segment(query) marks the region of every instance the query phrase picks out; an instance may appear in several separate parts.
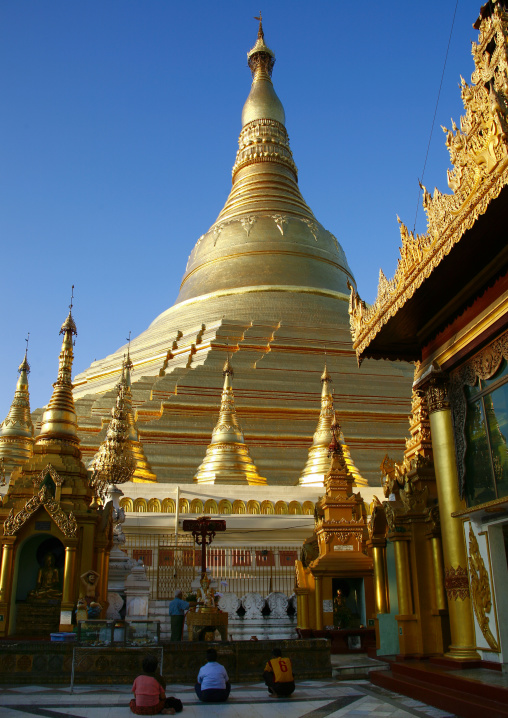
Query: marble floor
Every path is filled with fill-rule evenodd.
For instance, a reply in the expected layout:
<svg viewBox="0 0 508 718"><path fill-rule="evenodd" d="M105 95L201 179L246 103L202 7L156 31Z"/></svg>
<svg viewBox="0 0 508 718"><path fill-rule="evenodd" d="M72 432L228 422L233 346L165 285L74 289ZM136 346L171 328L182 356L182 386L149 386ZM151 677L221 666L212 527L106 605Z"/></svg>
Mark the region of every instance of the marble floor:
<svg viewBox="0 0 508 718"><path fill-rule="evenodd" d="M373 685L367 680L339 681L333 680L298 681L294 695L288 699L269 698L264 684L234 684L229 701L225 704L201 704L197 699L191 686L169 685L165 694L180 698L185 706L181 718L336 718L344 716L395 718L454 718L451 714ZM34 685L30 686L0 686L0 718L19 718L23 716L43 716L47 718L127 718L132 715L128 707L128 702L131 696L129 686L93 686L77 685L72 694L68 686L47 687Z"/></svg>

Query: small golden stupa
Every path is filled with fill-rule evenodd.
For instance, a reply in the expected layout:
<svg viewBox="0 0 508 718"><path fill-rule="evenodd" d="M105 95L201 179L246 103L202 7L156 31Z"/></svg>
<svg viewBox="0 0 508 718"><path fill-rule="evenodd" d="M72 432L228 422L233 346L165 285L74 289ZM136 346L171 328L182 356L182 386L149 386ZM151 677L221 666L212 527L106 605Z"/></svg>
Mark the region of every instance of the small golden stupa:
<svg viewBox="0 0 508 718"><path fill-rule="evenodd" d="M30 414L30 408L28 378L30 367L27 360L27 351L18 370L19 376L14 397L8 415L0 426L0 457L3 461L3 468L7 478L15 467L22 465L26 460L32 456L34 439L34 429Z"/></svg>
<svg viewBox="0 0 508 718"><path fill-rule="evenodd" d="M324 486L325 477L329 469L329 447L332 440L332 425L336 420L331 387L332 380L325 363L324 369L321 379L322 384L321 403L321 409L317 428L313 438L313 443L309 450L307 461L299 481L299 485L310 486ZM368 485L367 481L361 476L359 471L353 463L349 449L345 442L344 437L341 430L339 438L344 458L351 474L354 478L355 485Z"/></svg>
<svg viewBox="0 0 508 718"><path fill-rule="evenodd" d="M194 479L197 484L226 484L261 485L266 484L266 479L259 476L258 471L251 458L236 416L232 383L234 373L228 356L223 369L224 383L221 400L219 418L212 434L212 440L207 449L205 457Z"/></svg>

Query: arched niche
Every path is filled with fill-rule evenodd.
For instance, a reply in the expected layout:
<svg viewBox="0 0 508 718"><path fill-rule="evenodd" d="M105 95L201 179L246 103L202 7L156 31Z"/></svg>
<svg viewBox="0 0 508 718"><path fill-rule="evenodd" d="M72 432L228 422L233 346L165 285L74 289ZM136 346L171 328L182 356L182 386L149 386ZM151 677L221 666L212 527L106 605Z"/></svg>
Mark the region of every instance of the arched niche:
<svg viewBox="0 0 508 718"><path fill-rule="evenodd" d="M29 536L20 546L16 554L14 591L15 590L15 601L25 601L30 591L36 588L39 570L43 568L46 555L52 553L55 559L54 564L58 571L60 582L60 590L62 589L65 558L65 548L61 541L51 534L42 533Z"/></svg>
<svg viewBox="0 0 508 718"><path fill-rule="evenodd" d="M288 509L288 513L292 515L301 515L302 513L302 508L301 504L297 501L291 501L289 504Z"/></svg>
<svg viewBox="0 0 508 718"><path fill-rule="evenodd" d="M134 503L132 499L128 497L122 497L119 502L120 507L124 509L125 512L133 512L134 510Z"/></svg>
<svg viewBox="0 0 508 718"><path fill-rule="evenodd" d="M275 513L273 503L267 500L266 500L262 502L261 507L261 513L267 515L272 515Z"/></svg>
<svg viewBox="0 0 508 718"><path fill-rule="evenodd" d="M190 511L190 505L188 499L184 498L181 498L179 503L179 507L180 513L189 513Z"/></svg>
<svg viewBox="0 0 508 718"><path fill-rule="evenodd" d="M284 515L288 514L288 506L286 502L282 501L278 501L275 506L275 514L280 515Z"/></svg>
<svg viewBox="0 0 508 718"><path fill-rule="evenodd" d="M233 514L245 514L246 512L245 502L241 500L234 500L232 510Z"/></svg>
<svg viewBox="0 0 508 718"><path fill-rule="evenodd" d="M190 505L190 513L197 514L202 514L203 512L203 504L202 500L195 498L197 499L193 499Z"/></svg>
<svg viewBox="0 0 508 718"><path fill-rule="evenodd" d="M147 503L146 499L139 497L141 498L137 498L134 502L134 511L137 512L147 512Z"/></svg>
<svg viewBox="0 0 508 718"><path fill-rule="evenodd" d="M171 498L165 498L162 502L162 512L167 513L175 513L175 500Z"/></svg>
<svg viewBox="0 0 508 718"><path fill-rule="evenodd" d="M304 516L305 515L313 515L314 513L314 506L313 502L309 501L305 501L302 506Z"/></svg>
<svg viewBox="0 0 508 718"><path fill-rule="evenodd" d="M250 514L260 514L261 512L261 507L259 502L255 500L250 500L247 504L247 513Z"/></svg>
<svg viewBox="0 0 508 718"><path fill-rule="evenodd" d="M151 498L148 503L148 511L151 512L161 512L161 505L160 500L155 498Z"/></svg>
<svg viewBox="0 0 508 718"><path fill-rule="evenodd" d="M219 513L224 514L231 514L232 512L232 506L230 501L226 499L222 499L219 503Z"/></svg>
<svg viewBox="0 0 508 718"><path fill-rule="evenodd" d="M214 500L210 499L205 502L204 509L204 513L207 514L218 514L218 509L217 502Z"/></svg>

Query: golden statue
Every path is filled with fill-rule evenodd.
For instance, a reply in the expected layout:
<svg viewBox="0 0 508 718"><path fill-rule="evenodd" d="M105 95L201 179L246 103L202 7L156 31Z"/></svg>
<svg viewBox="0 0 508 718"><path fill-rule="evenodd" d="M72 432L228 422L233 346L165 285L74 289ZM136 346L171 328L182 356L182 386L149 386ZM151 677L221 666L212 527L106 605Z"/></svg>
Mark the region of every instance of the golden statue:
<svg viewBox="0 0 508 718"><path fill-rule="evenodd" d="M55 555L52 553L47 553L44 558L43 565L38 572L36 588L28 593L28 599L44 600L47 599L61 599L62 595L60 588L60 579L58 570L55 565Z"/></svg>
<svg viewBox="0 0 508 718"><path fill-rule="evenodd" d="M85 600L87 608L87 615L88 619L98 619L102 610L102 606L98 600L98 587L100 576L98 573L92 570L87 570L80 578L81 587L80 592L80 598Z"/></svg>

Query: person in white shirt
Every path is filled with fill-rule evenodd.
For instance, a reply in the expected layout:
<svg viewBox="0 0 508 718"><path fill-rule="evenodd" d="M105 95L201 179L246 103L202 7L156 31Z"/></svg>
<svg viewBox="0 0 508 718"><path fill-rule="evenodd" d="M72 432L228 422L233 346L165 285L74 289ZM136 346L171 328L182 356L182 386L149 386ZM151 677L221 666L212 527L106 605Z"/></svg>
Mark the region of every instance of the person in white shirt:
<svg viewBox="0 0 508 718"><path fill-rule="evenodd" d="M231 686L226 669L221 664L217 662L217 651L213 648L207 649L207 663L200 669L195 687L195 691L198 698L204 702L225 702L229 697Z"/></svg>

